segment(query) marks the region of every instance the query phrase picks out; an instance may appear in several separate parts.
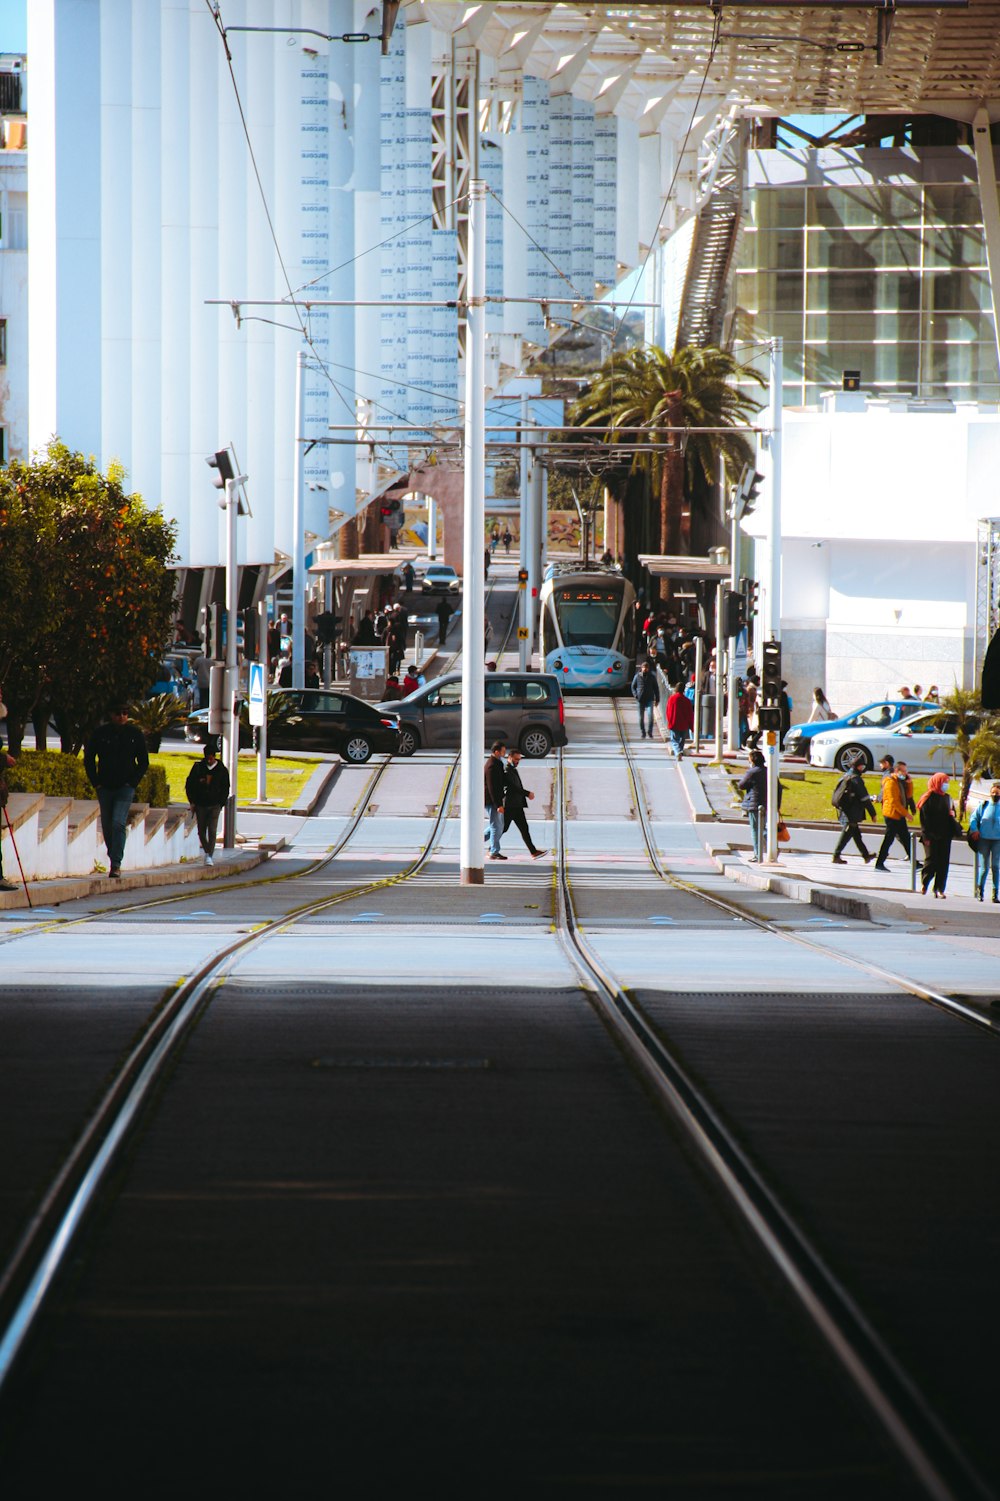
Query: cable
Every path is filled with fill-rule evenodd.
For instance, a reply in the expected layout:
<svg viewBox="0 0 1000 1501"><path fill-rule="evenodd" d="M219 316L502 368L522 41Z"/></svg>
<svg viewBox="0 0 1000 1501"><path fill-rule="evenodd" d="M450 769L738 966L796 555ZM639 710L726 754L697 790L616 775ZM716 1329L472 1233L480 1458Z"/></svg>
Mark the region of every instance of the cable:
<svg viewBox="0 0 1000 1501"><path fill-rule="evenodd" d="M564 273L554 260L506 205L493 188L486 184L486 191L494 198L501 208L513 221L535 248L540 252L553 268L558 276L569 286L578 300L582 302L590 301L585 294L579 290L568 275Z"/></svg>
<svg viewBox="0 0 1000 1501"><path fill-rule="evenodd" d="M298 289L294 296L341 270L353 264L365 256L384 247L407 233L412 229L434 219L434 214L428 214L410 222L380 242L361 251L347 260L334 267L330 268L304 284ZM455 206L467 198L469 194L463 194L446 205L446 209Z"/></svg>

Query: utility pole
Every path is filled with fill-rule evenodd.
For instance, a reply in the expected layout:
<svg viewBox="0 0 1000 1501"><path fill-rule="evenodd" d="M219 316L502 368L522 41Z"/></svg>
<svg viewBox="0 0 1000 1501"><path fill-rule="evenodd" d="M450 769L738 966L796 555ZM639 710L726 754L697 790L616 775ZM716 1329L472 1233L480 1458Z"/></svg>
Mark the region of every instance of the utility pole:
<svg viewBox="0 0 1000 1501"><path fill-rule="evenodd" d="M460 863L460 884L484 884L484 870L482 769L485 735L484 677L485 574L484 569L485 487L485 338L486 246L485 182L475 177L469 184L468 227L468 296L465 357L464 508L464 565Z"/></svg>
<svg viewBox="0 0 1000 1501"><path fill-rule="evenodd" d="M530 598L527 586L529 567L531 528L529 516L531 503L529 466L529 450L526 444L526 432L530 414L529 398L522 394L519 457L519 497L520 501L518 597L518 627L519 671L526 671L530 649Z"/></svg>
<svg viewBox="0 0 1000 1501"><path fill-rule="evenodd" d="M226 512L226 541L225 554L226 576L226 640L224 706L222 718L223 759L230 776L230 795L225 808L224 848L231 849L235 847L237 796L237 770L239 743L239 720L234 708L238 685L238 655L237 632L239 581L237 550L237 517L247 509L241 500L240 489L248 477L238 473L231 447L208 456L206 462L213 471L213 485L224 490L225 498L219 502ZM217 653L219 644L213 641L213 650Z"/></svg>
<svg viewBox="0 0 1000 1501"><path fill-rule="evenodd" d="M304 689L304 642L306 577L305 564L305 541L303 501L304 481L304 449L303 418L305 402L306 352L300 349L297 354L295 411L292 537L292 686L297 689Z"/></svg>
<svg viewBox="0 0 1000 1501"><path fill-rule="evenodd" d="M768 565L763 621L765 642L777 642L780 656L781 603L781 456L782 422L783 347L781 337L775 337L770 344L769 374L770 380L770 429L765 441L769 458L770 478L768 525L769 538ZM767 782L766 857L769 864L777 859L778 783L780 732L769 728L766 732Z"/></svg>

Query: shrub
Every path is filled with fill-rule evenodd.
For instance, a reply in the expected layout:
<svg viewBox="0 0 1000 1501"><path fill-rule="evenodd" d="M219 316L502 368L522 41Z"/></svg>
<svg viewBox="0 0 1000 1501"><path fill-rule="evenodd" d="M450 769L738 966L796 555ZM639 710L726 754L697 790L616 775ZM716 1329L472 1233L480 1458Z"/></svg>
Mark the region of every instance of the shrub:
<svg viewBox="0 0 1000 1501"><path fill-rule="evenodd" d="M21 753L14 767L8 768L7 779L11 792L35 792L50 796L94 799L95 793L87 777L82 759L77 756L60 753L26 750ZM170 803L167 775L161 766L150 766L136 790L136 801L155 807L167 807Z"/></svg>

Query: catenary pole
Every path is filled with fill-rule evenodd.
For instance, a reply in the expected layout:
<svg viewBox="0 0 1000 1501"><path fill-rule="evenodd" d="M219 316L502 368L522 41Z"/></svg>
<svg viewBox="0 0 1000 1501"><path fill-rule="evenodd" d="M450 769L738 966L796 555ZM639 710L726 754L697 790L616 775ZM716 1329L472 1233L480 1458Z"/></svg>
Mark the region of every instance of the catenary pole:
<svg viewBox="0 0 1000 1501"><path fill-rule="evenodd" d="M768 525L769 536L768 569L764 607L764 639L780 640L781 624L781 464L783 357L782 339L776 336L770 343L769 375L770 379L770 430L766 440L769 459L770 479ZM769 863L777 858L778 784L780 733L769 731L767 735L767 777L766 858Z"/></svg>
<svg viewBox="0 0 1000 1501"><path fill-rule="evenodd" d="M264 693L265 699L263 721L258 730L257 783L257 801L262 803L267 801L267 738L268 734L267 707L269 664L268 637L268 608L266 599L258 603L257 614L257 628L258 662L263 665Z"/></svg>
<svg viewBox="0 0 1000 1501"><path fill-rule="evenodd" d="M529 451L523 445L530 414L529 397L521 395L521 434L519 498L520 502L519 541L519 569L529 573L529 560L531 547ZM531 613L529 588L520 584L517 595L518 605L518 623L521 631L528 631ZM527 635L519 635L519 670L523 672L527 667L531 646Z"/></svg>
<svg viewBox="0 0 1000 1501"><path fill-rule="evenodd" d="M300 349L297 354L294 446L292 541L292 686L297 689L304 689L304 644L306 579L305 562L305 537L303 503L304 479L304 458L303 425L305 400L306 352Z"/></svg>
<svg viewBox="0 0 1000 1501"><path fill-rule="evenodd" d="M485 234L485 182L475 177L469 185L468 256L468 301L466 335L464 462L464 551L460 873L460 884L484 884L483 803L483 764L485 733L484 685L485 565L485 286L486 275Z"/></svg>
<svg viewBox="0 0 1000 1501"><path fill-rule="evenodd" d="M224 750L224 758L230 778L230 795L226 805L223 846L227 849L235 848L236 828L239 721L235 708L238 680L237 634L238 592L237 523L239 505L239 478L227 478L225 482L226 508L226 611L225 700L227 717Z"/></svg>

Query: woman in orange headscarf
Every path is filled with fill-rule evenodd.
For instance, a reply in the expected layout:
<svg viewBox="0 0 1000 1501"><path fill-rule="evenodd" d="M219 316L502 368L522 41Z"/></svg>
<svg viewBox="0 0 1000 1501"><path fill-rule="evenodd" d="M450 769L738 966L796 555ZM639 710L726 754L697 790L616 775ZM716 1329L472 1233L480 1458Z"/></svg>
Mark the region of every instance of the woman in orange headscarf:
<svg viewBox="0 0 1000 1501"><path fill-rule="evenodd" d="M922 869L922 890L925 895L933 878L935 898L944 899L949 869L951 844L953 837L963 837L963 831L953 812L952 801L947 792L950 777L945 773L934 773L929 779L927 790L918 802L921 836L925 846L925 859Z"/></svg>

